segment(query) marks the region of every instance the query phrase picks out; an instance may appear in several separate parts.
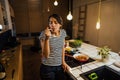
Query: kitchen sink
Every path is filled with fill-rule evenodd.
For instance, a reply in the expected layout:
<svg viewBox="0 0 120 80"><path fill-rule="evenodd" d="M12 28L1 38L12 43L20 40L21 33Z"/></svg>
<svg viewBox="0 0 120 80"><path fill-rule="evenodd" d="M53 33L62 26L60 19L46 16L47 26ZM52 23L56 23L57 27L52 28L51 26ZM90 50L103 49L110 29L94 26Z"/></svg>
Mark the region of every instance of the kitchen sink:
<svg viewBox="0 0 120 80"><path fill-rule="evenodd" d="M79 75L85 80L119 80L120 78L120 73L107 66L102 66L94 69L81 74Z"/></svg>

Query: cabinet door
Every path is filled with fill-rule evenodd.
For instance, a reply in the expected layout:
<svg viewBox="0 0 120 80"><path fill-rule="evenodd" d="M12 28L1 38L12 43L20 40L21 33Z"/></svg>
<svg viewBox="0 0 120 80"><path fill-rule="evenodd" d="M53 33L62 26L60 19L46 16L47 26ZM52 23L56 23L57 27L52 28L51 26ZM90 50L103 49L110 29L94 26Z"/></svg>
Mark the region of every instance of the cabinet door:
<svg viewBox="0 0 120 80"><path fill-rule="evenodd" d="M4 24L3 17L3 11L2 6L0 1L0 24L3 25Z"/></svg>

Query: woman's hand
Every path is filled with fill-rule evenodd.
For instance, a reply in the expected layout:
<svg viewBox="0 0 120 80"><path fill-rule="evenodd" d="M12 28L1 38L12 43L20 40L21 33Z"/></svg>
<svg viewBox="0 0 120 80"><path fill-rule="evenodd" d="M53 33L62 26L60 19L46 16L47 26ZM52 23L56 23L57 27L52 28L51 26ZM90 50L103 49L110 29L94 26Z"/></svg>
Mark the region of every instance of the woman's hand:
<svg viewBox="0 0 120 80"><path fill-rule="evenodd" d="M49 30L52 30L47 27L45 30L45 33L46 37L50 37L51 35L51 31Z"/></svg>
<svg viewBox="0 0 120 80"><path fill-rule="evenodd" d="M62 66L64 70L65 71L69 71L70 69L70 68L66 63L65 61L62 65Z"/></svg>

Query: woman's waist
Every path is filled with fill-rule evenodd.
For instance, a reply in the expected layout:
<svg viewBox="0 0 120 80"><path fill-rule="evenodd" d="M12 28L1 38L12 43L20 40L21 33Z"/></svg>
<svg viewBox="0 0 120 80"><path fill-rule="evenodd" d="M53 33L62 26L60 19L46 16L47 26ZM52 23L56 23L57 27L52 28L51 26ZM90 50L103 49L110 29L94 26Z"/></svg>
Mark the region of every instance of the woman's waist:
<svg viewBox="0 0 120 80"><path fill-rule="evenodd" d="M62 65L63 64L57 65L49 65L42 63L41 66L48 67L61 67Z"/></svg>
<svg viewBox="0 0 120 80"><path fill-rule="evenodd" d="M48 59L44 58L43 57L42 62L43 64L51 66L57 66L62 64L62 59L60 58L55 58L57 59L51 58L46 58Z"/></svg>

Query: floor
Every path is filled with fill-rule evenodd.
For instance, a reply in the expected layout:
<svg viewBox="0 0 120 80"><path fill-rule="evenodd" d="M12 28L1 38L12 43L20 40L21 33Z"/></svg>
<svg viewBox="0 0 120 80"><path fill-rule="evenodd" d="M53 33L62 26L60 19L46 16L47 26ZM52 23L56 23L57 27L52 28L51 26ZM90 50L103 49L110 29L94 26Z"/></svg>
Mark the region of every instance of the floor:
<svg viewBox="0 0 120 80"><path fill-rule="evenodd" d="M36 52L34 52L31 50L31 46L25 45L23 47L23 80L40 80L39 73L40 64L41 62L40 57L40 53Z"/></svg>
<svg viewBox="0 0 120 80"><path fill-rule="evenodd" d="M40 72L39 68L40 70L41 58L41 54L37 52L36 53L36 48L32 45L36 45L34 43L36 42L32 42L35 40L22 40L21 42L23 46L22 48L23 50L23 80L42 80L40 79L39 70ZM69 75L66 74L66 80L72 80L69 76ZM27 43L24 43L25 42Z"/></svg>

